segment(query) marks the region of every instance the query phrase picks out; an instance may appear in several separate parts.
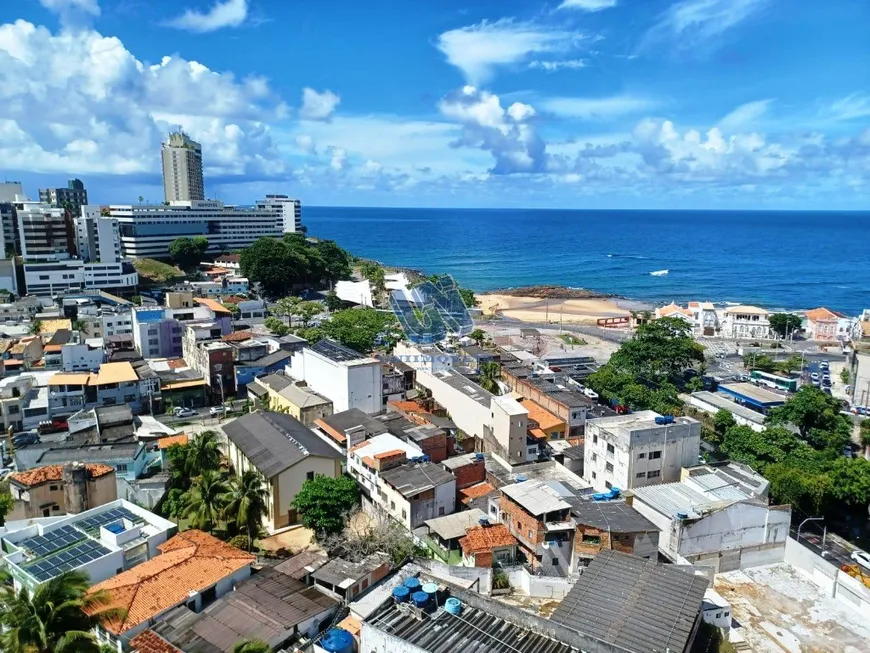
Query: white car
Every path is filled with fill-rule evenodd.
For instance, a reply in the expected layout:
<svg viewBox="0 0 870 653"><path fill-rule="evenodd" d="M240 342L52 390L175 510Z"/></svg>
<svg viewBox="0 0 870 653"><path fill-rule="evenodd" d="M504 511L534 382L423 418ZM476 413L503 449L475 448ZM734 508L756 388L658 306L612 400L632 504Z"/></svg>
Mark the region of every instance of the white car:
<svg viewBox="0 0 870 653"><path fill-rule="evenodd" d="M209 413L212 417L225 415L227 411L226 407L222 406L215 406L210 408Z"/></svg>
<svg viewBox="0 0 870 653"><path fill-rule="evenodd" d="M857 550L852 552L850 556L851 559L866 569L870 570L870 554L863 551Z"/></svg>
<svg viewBox="0 0 870 653"><path fill-rule="evenodd" d="M187 417L197 417L198 415L197 411L191 408L187 407L182 407L180 408L176 408L174 412L175 416L180 418Z"/></svg>
<svg viewBox="0 0 870 653"><path fill-rule="evenodd" d="M598 399L598 395L595 391L588 387L583 389L583 394L587 397L593 399Z"/></svg>

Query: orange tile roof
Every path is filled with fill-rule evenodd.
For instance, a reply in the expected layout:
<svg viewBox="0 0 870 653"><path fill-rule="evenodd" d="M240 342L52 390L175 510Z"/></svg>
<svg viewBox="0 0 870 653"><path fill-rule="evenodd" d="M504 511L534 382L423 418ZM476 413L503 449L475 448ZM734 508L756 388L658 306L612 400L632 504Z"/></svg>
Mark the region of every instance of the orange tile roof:
<svg viewBox="0 0 870 653"><path fill-rule="evenodd" d="M406 455L404 450L400 449L394 449L377 454L373 457L377 460L381 460Z"/></svg>
<svg viewBox="0 0 870 653"><path fill-rule="evenodd" d="M518 401L527 409L530 418L539 424L540 429L546 431L550 429L561 427L564 429L566 425L564 421L536 403L532 400L523 398Z"/></svg>
<svg viewBox="0 0 870 653"><path fill-rule="evenodd" d="M250 331L238 331L226 335L222 337L222 340L226 342L239 342L250 339L254 337L254 333Z"/></svg>
<svg viewBox="0 0 870 653"><path fill-rule="evenodd" d="M204 591L221 580L250 565L256 560L255 556L223 542L203 531L191 530L178 534L158 547L161 554L92 587L91 592L105 590L110 596L108 607L125 609L126 613L122 619L106 622L103 627L117 635L121 634L186 601L190 591ZM96 606L95 611L102 609Z"/></svg>
<svg viewBox="0 0 870 653"><path fill-rule="evenodd" d="M8 359L4 361L3 362L6 367L15 367L23 365L23 361L21 360L12 359Z"/></svg>
<svg viewBox="0 0 870 653"><path fill-rule="evenodd" d="M358 451L358 450L368 446L370 442L370 441L366 440L353 446L350 450L352 452Z"/></svg>
<svg viewBox="0 0 870 653"><path fill-rule="evenodd" d="M828 320L839 319L840 315L824 307L810 310L806 312L806 318L813 321L822 320Z"/></svg>
<svg viewBox="0 0 870 653"><path fill-rule="evenodd" d="M38 485L51 481L58 481L62 480L62 473L63 465L58 464L39 467L25 471L12 473L9 479L20 485L32 487ZM104 464L85 464L87 475L90 478L98 478L110 473L114 473L114 468Z"/></svg>
<svg viewBox="0 0 870 653"><path fill-rule="evenodd" d="M166 363L169 369L176 369L183 368L188 366L187 362L182 358L174 358L172 359L167 359Z"/></svg>
<svg viewBox="0 0 870 653"><path fill-rule="evenodd" d="M49 344L43 348L44 353L57 353L62 351L62 345L56 344Z"/></svg>
<svg viewBox="0 0 870 653"><path fill-rule="evenodd" d="M547 439L547 434L542 430L538 428L529 429L530 436L531 435L537 439Z"/></svg>
<svg viewBox="0 0 870 653"><path fill-rule="evenodd" d="M231 315L231 311L217 301L209 298L194 298L194 301L208 308L217 314L227 315Z"/></svg>
<svg viewBox="0 0 870 653"><path fill-rule="evenodd" d="M182 650L177 648L167 641L151 630L145 630L130 641L130 648L137 653L184 653Z"/></svg>
<svg viewBox="0 0 870 653"><path fill-rule="evenodd" d="M248 300L246 298L234 295L230 295L222 298L222 303L226 305L227 304L237 304Z"/></svg>
<svg viewBox="0 0 870 653"><path fill-rule="evenodd" d="M460 494L463 496L462 503L466 503L470 501L495 491L496 488L487 482L482 482L460 490Z"/></svg>
<svg viewBox="0 0 870 653"><path fill-rule="evenodd" d="M422 406L416 402L411 400L394 400L388 402L388 405L394 407L398 412L421 413L428 413L428 411Z"/></svg>
<svg viewBox="0 0 870 653"><path fill-rule="evenodd" d="M158 439L158 448L161 450L166 449L175 444L179 444L184 445L188 444L189 440L188 436L182 432L181 434L164 437Z"/></svg>
<svg viewBox="0 0 870 653"><path fill-rule="evenodd" d="M344 444L347 440L346 436L326 423L323 419L318 419L313 423L339 443ZM352 451L360 445L358 443Z"/></svg>
<svg viewBox="0 0 870 653"><path fill-rule="evenodd" d="M362 458L362 462L366 465L373 468L375 464L373 459L367 456Z"/></svg>
<svg viewBox="0 0 870 653"><path fill-rule="evenodd" d="M465 554L475 554L488 552L495 548L517 545L517 540L511 535L507 527L503 524L495 524L497 525L472 527L466 531L466 536L460 539L459 544Z"/></svg>
<svg viewBox="0 0 870 653"><path fill-rule="evenodd" d="M90 376L89 385L96 386L128 382L138 382L138 376L130 363L126 361L119 362L102 363L99 368L99 372Z"/></svg>

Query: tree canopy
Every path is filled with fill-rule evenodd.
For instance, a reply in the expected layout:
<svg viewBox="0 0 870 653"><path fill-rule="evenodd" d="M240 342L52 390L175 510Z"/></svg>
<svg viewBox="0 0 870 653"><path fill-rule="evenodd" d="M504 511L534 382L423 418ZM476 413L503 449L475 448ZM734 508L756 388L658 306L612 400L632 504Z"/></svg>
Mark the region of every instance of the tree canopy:
<svg viewBox="0 0 870 653"><path fill-rule="evenodd" d="M332 478L318 474L312 479L305 481L291 504L301 515L304 525L315 532L319 537L326 536L341 532L345 525L348 514L359 505L360 497L359 490L355 480L346 476Z"/></svg>
<svg viewBox="0 0 870 653"><path fill-rule="evenodd" d="M775 313L769 316L770 328L781 337L785 338L791 333L801 328L802 320L799 315L791 313Z"/></svg>
<svg viewBox="0 0 870 653"><path fill-rule="evenodd" d="M264 294L272 298L290 295L294 287L326 287L351 276L351 256L333 241L309 241L301 234L288 234L281 239L267 237L261 238L241 252L240 263L242 273L253 282L259 283Z"/></svg>
<svg viewBox="0 0 870 653"><path fill-rule="evenodd" d="M785 404L770 411L765 423L772 425L784 425L791 424L799 430L801 436L817 449L831 448L841 451L849 443L851 424L849 418L840 413L841 405L839 400L811 386L803 386Z"/></svg>
<svg viewBox="0 0 870 653"><path fill-rule="evenodd" d="M381 339L388 345L395 341L398 324L395 316L391 313L370 308L362 309L348 309L335 312L330 318L321 324L319 331L322 336L331 338L346 346L362 353L368 353L372 351Z"/></svg>
<svg viewBox="0 0 870 653"><path fill-rule="evenodd" d="M185 270L189 270L195 268L202 259L209 246L209 241L203 236L197 236L193 237L181 237L174 240L170 243L168 250L171 259L180 267Z"/></svg>

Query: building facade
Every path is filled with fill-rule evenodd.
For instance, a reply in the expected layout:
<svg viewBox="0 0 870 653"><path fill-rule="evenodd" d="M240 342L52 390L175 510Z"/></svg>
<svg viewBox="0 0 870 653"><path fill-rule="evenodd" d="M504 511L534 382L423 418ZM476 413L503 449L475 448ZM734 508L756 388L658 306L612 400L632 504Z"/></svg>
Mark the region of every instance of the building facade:
<svg viewBox="0 0 870 653"><path fill-rule="evenodd" d="M66 465L50 465L12 474L9 479L9 487L13 502L13 508L6 518L11 521L78 513L117 500L117 491L114 467L102 464L90 464L86 465L70 463Z"/></svg>
<svg viewBox="0 0 870 653"><path fill-rule="evenodd" d="M260 210L273 212L282 216L283 224L285 233L299 233L303 232L302 221L302 208L301 201L297 199L292 199L285 195L267 195L265 199L257 201L256 206Z"/></svg>
<svg viewBox="0 0 870 653"><path fill-rule="evenodd" d="M736 306L725 309L722 324L722 335L727 338L740 339L770 339L772 334L770 327L768 310L753 306Z"/></svg>
<svg viewBox="0 0 870 653"><path fill-rule="evenodd" d="M66 188L57 188L39 189L40 202L60 207L68 208L75 217L80 214L81 207L88 204L88 194L82 181L78 179L70 179Z"/></svg>
<svg viewBox="0 0 870 653"><path fill-rule="evenodd" d="M700 448L700 422L688 417L663 417L653 411L641 411L633 414L590 420L587 424L584 453L584 477L599 493L613 488L628 489L678 481L682 468L697 465Z"/></svg>
<svg viewBox="0 0 870 653"><path fill-rule="evenodd" d="M162 144L161 153L165 202L200 200L205 200L202 158L202 150L200 144L194 141L182 132L174 132L169 134L167 141Z"/></svg>
<svg viewBox="0 0 870 653"><path fill-rule="evenodd" d="M65 209L43 203L26 200L15 202L21 255L27 261L56 261L68 259L75 250L75 244L72 217Z"/></svg>

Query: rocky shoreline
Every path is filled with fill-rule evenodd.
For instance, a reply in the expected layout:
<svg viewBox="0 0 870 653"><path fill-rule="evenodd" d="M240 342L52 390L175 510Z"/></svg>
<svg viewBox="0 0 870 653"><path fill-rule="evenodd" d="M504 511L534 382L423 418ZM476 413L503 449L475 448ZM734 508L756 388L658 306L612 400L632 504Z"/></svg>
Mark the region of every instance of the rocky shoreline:
<svg viewBox="0 0 870 653"><path fill-rule="evenodd" d="M572 300L577 299L627 299L619 295L599 292L581 288L574 288L552 285L538 285L494 290L479 294L501 295L515 297L524 297L542 299Z"/></svg>

